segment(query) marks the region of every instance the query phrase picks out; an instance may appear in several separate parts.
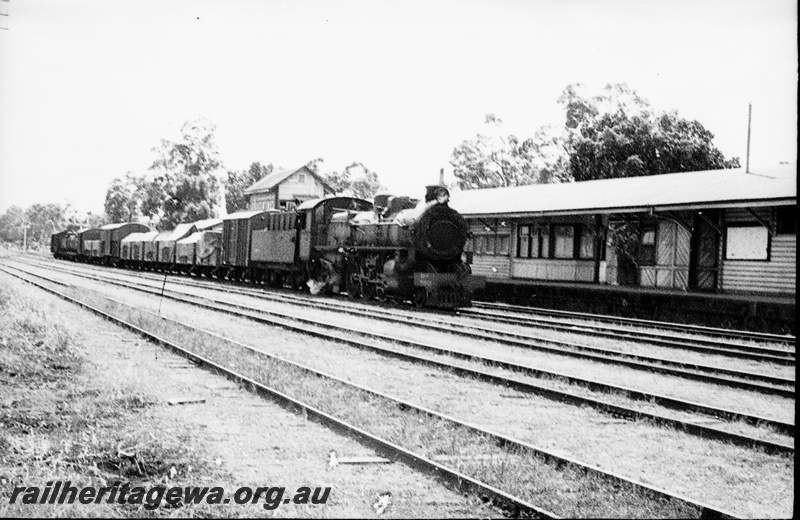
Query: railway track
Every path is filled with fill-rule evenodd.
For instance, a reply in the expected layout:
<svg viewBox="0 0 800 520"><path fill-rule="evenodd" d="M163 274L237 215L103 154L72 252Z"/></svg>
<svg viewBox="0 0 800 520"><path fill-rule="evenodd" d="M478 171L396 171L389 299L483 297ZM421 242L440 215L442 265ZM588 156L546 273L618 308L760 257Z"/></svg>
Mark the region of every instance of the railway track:
<svg viewBox="0 0 800 520"><path fill-rule="evenodd" d="M632 419L647 419L657 424L683 430L693 435L720 440L746 446L757 446L769 452L793 453L793 446L729 432L721 429L650 413L573 393L557 390L504 375L499 375L431 359L353 339L353 333L372 338L401 344L422 350L482 363L536 377L553 377L586 386L595 391L608 392L626 392L630 399L656 403L665 408L698 413L727 420L739 420L752 425L766 425L783 434L794 436L794 425L745 413L705 405L543 370L494 359L465 354L431 345L413 342L400 338L360 331L334 324L307 319L282 312L268 311L238 304L189 295L167 289L163 291L164 297L177 301L241 317L369 350L387 356L399 358L448 370L463 376L473 377L493 384L514 388L520 391L539 395L554 400L593 408L608 413ZM143 284L106 279L84 272L81 276L155 295L162 294L160 289ZM18 268L14 268L33 276L42 276Z"/></svg>
<svg viewBox="0 0 800 520"><path fill-rule="evenodd" d="M156 343L166 347L236 381L245 383L257 391L290 407L300 409L311 418L354 437L382 452L405 461L415 467L429 471L446 479L459 489L486 496L496 504L516 515L539 517L556 517L554 513L486 483L397 443L374 434L356 424L352 424L294 396L286 394L264 382L220 364L185 347L124 320L113 314L92 306L44 284L2 268L7 274L17 277L65 300L81 306ZM322 378L349 390L365 393L390 404L405 414L413 413L436 420L438 424L448 424L469 432L495 447L511 453L510 457L532 457L540 459L558 468L570 467L589 478L611 483L621 489L632 490L655 503L669 502L685 509L683 515L704 518L736 518L731 512L669 492L665 490L612 473L512 438L424 408L402 399L345 381L332 375L292 362L178 321L159 317L149 312L152 319L178 326L182 329L214 338L215 343L224 343L265 359L271 360L304 372L317 379ZM106 298L121 307L134 308L124 303ZM50 283L63 287L68 284L53 279ZM46 276L30 274L38 278L47 280Z"/></svg>
<svg viewBox="0 0 800 520"><path fill-rule="evenodd" d="M489 302L475 301L472 306L478 309L501 311L507 313L513 313L578 320L578 326L584 327L588 330L615 330L623 333L631 331L627 329L603 327L596 324L586 323L587 321L592 322L639 327L650 329L697 334L704 336L735 340L746 340L771 343L781 343L791 346L796 346L796 337L791 335L770 334L749 331L709 327L687 324L681 324L659 321L566 311ZM674 336L662 334L649 334L655 339L660 338L671 340ZM546 321L533 317L537 324L546 325ZM704 339L697 342L707 343ZM460 312L468 311L471 309L464 309Z"/></svg>
<svg viewBox="0 0 800 520"><path fill-rule="evenodd" d="M765 361L790 366L796 365L796 352L784 349L749 345L731 342L722 342L710 339L694 338L690 340L680 339L672 336L643 331L634 330L624 327L613 327L572 324L553 320L488 311L480 309L461 309L456 312L462 316L476 318L492 322L497 322L528 327L534 327L614 339L622 339L639 343L721 355L759 361Z"/></svg>
<svg viewBox="0 0 800 520"><path fill-rule="evenodd" d="M371 311L361 306L351 306L336 299L310 298L284 292L258 289L246 283L226 281L203 282L175 274L169 278L173 283L206 288L214 287L228 292L243 291L258 291L262 298L301 303L313 307L334 310L344 310L361 315L371 314L373 318L389 321L414 321L420 323L429 323L445 327L479 331L501 337L554 344L559 344L539 336L502 331L492 325L499 323L601 337L681 350L788 366L794 366L797 361L794 350L697 338L690 340L627 328L607 330L597 326L586 326L568 322L549 320L542 321L523 316L513 316L472 309L462 309L458 311L460 315L485 322L480 326L472 326L442 317L448 315L438 314L439 318L432 318L437 314L408 311L402 311L385 306L377 307ZM137 271L117 270L125 275L164 280L164 275ZM592 352L592 348L574 342L559 342L561 346L573 350ZM663 358L654 362L664 363ZM783 381L776 384L788 384ZM54 263L44 262L49 265Z"/></svg>
<svg viewBox="0 0 800 520"><path fill-rule="evenodd" d="M285 294L275 295L263 291L242 288L230 289L224 291L253 295L287 303L296 303L317 308L337 311L397 323L408 324L412 320L414 326L456 334L486 341L500 341L508 345L603 363L623 366L639 370L681 377L688 379L712 383L790 398L794 397L795 380L771 375L679 361L594 347L573 342L562 341L526 334L513 333L489 327L481 327L457 324L452 321L428 317L423 314L415 314L366 309L362 307L344 306L329 302L313 300ZM179 284L207 289L216 288L216 284L202 284L179 279ZM776 362L771 358L760 358L761 361ZM785 358L776 357L779 361L792 363ZM155 278L145 277L151 281L156 282ZM126 276L135 276L124 272Z"/></svg>

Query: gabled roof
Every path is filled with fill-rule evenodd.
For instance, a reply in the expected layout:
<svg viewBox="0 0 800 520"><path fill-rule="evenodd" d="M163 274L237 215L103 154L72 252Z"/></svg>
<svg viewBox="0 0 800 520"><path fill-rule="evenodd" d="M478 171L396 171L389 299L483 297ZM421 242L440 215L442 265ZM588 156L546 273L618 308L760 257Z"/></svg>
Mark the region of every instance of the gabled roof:
<svg viewBox="0 0 800 520"><path fill-rule="evenodd" d="M744 169L714 170L556 184L541 184L525 186L464 191L452 193L450 206L465 215L484 216L522 215L533 216L549 214L638 212L658 208L663 210L678 209L790 204L796 204L796 163L769 168L751 169L751 173L745 173Z"/></svg>
<svg viewBox="0 0 800 520"><path fill-rule="evenodd" d="M257 193L267 192L295 173L301 172L309 174L321 182L326 188L332 192L333 188L318 175L305 165L299 168L275 170L270 174L263 178L244 190L244 195L249 195Z"/></svg>

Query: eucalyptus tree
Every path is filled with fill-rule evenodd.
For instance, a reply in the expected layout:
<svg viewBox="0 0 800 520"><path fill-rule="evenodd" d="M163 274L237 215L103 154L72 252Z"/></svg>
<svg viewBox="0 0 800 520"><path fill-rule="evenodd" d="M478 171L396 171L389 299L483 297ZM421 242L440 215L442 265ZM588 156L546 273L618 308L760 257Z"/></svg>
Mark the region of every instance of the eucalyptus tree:
<svg viewBox="0 0 800 520"><path fill-rule="evenodd" d="M157 156L150 169L154 172L154 180L150 183L151 205L155 205L160 201L159 226L163 229L170 229L182 222L188 222L216 217L220 198L220 183L218 175L222 165L214 139L215 124L206 119L188 120L181 128L181 140L174 142L164 139L152 150Z"/></svg>
<svg viewBox="0 0 800 520"><path fill-rule="evenodd" d="M653 109L649 102L625 84L608 84L599 94L589 95L581 83L567 86L559 101L566 113L565 133L562 138L567 155L569 175L576 181L740 167L738 158L727 159L713 143L714 135L699 122L682 118L676 110L662 111Z"/></svg>

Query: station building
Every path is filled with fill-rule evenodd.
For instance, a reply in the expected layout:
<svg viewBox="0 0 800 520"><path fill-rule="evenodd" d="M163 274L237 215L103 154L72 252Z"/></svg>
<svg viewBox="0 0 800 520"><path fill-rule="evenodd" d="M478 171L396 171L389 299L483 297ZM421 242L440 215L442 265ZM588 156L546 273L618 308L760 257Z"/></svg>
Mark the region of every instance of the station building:
<svg viewBox="0 0 800 520"><path fill-rule="evenodd" d="M663 310L683 305L687 310L708 305L709 301L734 305L732 321L742 312L738 306L745 305L751 319L762 310L783 315L791 310L791 328L796 294L796 164L785 164L770 168L717 170L565 183L454 192L451 203L469 222L472 236L467 245L467 257L474 274L487 276L489 298L492 292L510 294L522 303L578 308L609 312L608 306L638 304L637 312L659 316Z"/></svg>
<svg viewBox="0 0 800 520"><path fill-rule="evenodd" d="M334 194L333 188L307 166L297 168L275 170L243 191L248 200L248 211L263 211L275 209L281 210L291 210L305 201L320 198Z"/></svg>

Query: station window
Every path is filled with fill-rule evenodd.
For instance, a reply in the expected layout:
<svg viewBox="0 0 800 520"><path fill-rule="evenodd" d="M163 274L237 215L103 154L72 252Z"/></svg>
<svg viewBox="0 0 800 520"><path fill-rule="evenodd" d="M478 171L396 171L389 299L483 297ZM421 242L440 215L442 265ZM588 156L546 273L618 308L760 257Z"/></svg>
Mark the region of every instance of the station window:
<svg viewBox="0 0 800 520"><path fill-rule="evenodd" d="M580 235L579 258L584 259L593 259L595 252L595 237L594 228L587 226L582 226Z"/></svg>
<svg viewBox="0 0 800 520"><path fill-rule="evenodd" d="M574 240L575 236L575 227L570 225L553 225L554 245L553 254L554 258L563 259L570 259L575 257L575 244Z"/></svg>
<svg viewBox="0 0 800 520"><path fill-rule="evenodd" d="M496 251L498 255L507 255L509 252L509 244L510 238L508 234L502 234L497 236L496 245Z"/></svg>
<svg viewBox="0 0 800 520"><path fill-rule="evenodd" d="M483 231L476 232L472 240L472 249L476 254L493 255L507 255L509 252L510 237L508 227L505 221L496 221L492 222L488 220Z"/></svg>
<svg viewBox="0 0 800 520"><path fill-rule="evenodd" d="M643 227L640 239L639 256L639 265L655 265L656 247L656 230L654 226Z"/></svg>
<svg viewBox="0 0 800 520"><path fill-rule="evenodd" d="M517 246L517 252L516 256L520 258L531 258L530 241L530 230L531 226L527 225L518 227Z"/></svg>
<svg viewBox="0 0 800 520"><path fill-rule="evenodd" d="M517 257L522 258L547 258L549 255L549 226L529 224L530 225L522 225L518 227L517 244Z"/></svg>
<svg viewBox="0 0 800 520"><path fill-rule="evenodd" d="M482 253L490 255L495 255L495 236L490 234L487 235L484 235L483 246Z"/></svg>
<svg viewBox="0 0 800 520"><path fill-rule="evenodd" d="M307 181L306 180L305 174L298 174L298 183L303 184Z"/></svg>
<svg viewBox="0 0 800 520"><path fill-rule="evenodd" d="M769 230L761 225L747 226L729 226L726 231L726 239L725 258L728 260L769 260Z"/></svg>
<svg viewBox="0 0 800 520"><path fill-rule="evenodd" d="M796 234L797 230L797 206L783 206L777 208L777 234Z"/></svg>

